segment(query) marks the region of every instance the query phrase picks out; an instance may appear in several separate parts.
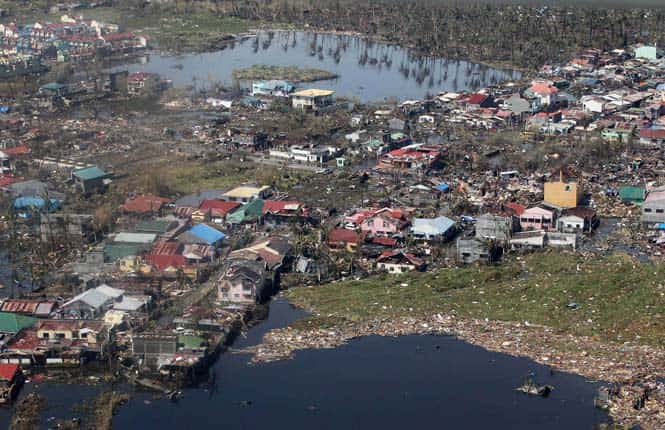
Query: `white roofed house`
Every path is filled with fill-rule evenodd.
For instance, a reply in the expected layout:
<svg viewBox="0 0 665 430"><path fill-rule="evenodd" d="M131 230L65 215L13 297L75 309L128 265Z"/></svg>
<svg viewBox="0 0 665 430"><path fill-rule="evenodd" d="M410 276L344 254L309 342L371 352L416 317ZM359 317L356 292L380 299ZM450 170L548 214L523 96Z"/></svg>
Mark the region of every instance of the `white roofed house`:
<svg viewBox="0 0 665 430"><path fill-rule="evenodd" d="M105 285L100 286L83 292L65 303L60 307L59 311L65 318L76 319L96 319L102 316L125 292Z"/></svg>
<svg viewBox="0 0 665 430"><path fill-rule="evenodd" d="M447 217L442 216L435 218L413 218L410 230L412 236L427 241L443 241L451 238L455 233L455 222Z"/></svg>

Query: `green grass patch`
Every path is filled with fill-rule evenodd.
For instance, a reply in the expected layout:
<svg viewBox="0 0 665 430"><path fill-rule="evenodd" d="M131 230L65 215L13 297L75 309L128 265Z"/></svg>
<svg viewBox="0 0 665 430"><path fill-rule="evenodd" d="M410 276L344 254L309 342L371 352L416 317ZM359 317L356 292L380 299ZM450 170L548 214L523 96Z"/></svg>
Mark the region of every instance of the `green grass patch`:
<svg viewBox="0 0 665 430"><path fill-rule="evenodd" d="M358 281L347 281L309 288L297 288L289 291L290 300L319 312L318 318L340 318L357 321L444 312L464 317L543 324L570 334L596 336L600 339L616 341L635 341L655 345L665 345L665 286L665 265L655 263L641 264L622 254L585 259L572 253L549 251L527 255L520 260L512 260L498 266L475 266L399 276L381 275ZM574 310L567 306L574 302L579 306Z"/></svg>

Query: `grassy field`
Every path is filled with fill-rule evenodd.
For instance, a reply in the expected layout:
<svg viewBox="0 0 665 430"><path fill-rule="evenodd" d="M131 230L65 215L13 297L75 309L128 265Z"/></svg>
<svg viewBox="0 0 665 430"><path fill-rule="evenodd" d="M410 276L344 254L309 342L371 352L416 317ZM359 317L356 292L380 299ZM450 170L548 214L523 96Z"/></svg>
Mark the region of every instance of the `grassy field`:
<svg viewBox="0 0 665 430"><path fill-rule="evenodd" d="M179 160L163 160L158 163L150 163L143 168L132 168L136 170L144 170L134 175L130 175L122 185L122 189L138 190L168 196L181 195L198 192L210 189L225 189L247 182L272 185L280 190L286 190L304 180L310 173L302 171L284 171L275 167L257 166L250 162L240 163L236 160L222 160L214 161L177 159Z"/></svg>
<svg viewBox="0 0 665 430"><path fill-rule="evenodd" d="M325 70L309 68L302 68L295 66L254 65L252 67L243 69L237 69L233 70L233 78L240 80L268 80L272 79L279 80L286 80L294 83L303 82L312 82L322 80L333 79L339 77L335 74Z"/></svg>
<svg viewBox="0 0 665 430"><path fill-rule="evenodd" d="M359 321L399 316L429 314L437 312L452 312L461 317L482 318L507 321L526 321L559 329L563 333L597 336L601 340L624 341L633 340L652 345L665 345L665 264L640 264L623 255L615 255L584 260L577 255L560 252L543 252L525 256L519 261L507 262L499 266L469 267L398 276L382 275L359 281L349 281L309 288L297 288L289 291L289 297L296 303L316 310L322 323L342 319ZM572 302L577 304L576 310L569 307Z"/></svg>

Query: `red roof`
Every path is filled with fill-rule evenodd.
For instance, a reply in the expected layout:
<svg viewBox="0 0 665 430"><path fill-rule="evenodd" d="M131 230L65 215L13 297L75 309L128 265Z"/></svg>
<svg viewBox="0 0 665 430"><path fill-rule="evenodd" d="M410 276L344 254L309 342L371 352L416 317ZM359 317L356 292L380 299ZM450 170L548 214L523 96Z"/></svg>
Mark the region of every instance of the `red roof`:
<svg viewBox="0 0 665 430"><path fill-rule="evenodd" d="M504 205L506 207L514 211L517 216L520 216L526 209L526 207L516 202L510 202Z"/></svg>
<svg viewBox="0 0 665 430"><path fill-rule="evenodd" d="M231 201L215 200L203 200L198 208L203 211L209 211L214 214L218 216L224 216L240 205L240 203Z"/></svg>
<svg viewBox="0 0 665 430"><path fill-rule="evenodd" d="M359 235L356 231L348 229L340 229L332 229L328 235L328 243L335 244L345 244L350 243L357 244L361 241Z"/></svg>
<svg viewBox="0 0 665 430"><path fill-rule="evenodd" d="M127 199L125 203L119 207L120 209L126 212L141 213L148 213L160 210L164 204L169 202L169 199L164 198L152 195L143 195Z"/></svg>
<svg viewBox="0 0 665 430"><path fill-rule="evenodd" d="M21 178L17 178L14 176L10 174L7 174L0 176L0 187L4 187L12 184L18 182L22 181L22 179Z"/></svg>
<svg viewBox="0 0 665 430"><path fill-rule="evenodd" d="M644 138L655 139L665 139L665 129L643 129L641 130L640 131L640 137Z"/></svg>
<svg viewBox="0 0 665 430"><path fill-rule="evenodd" d="M467 100L468 104L480 105L481 104L488 99L488 95L484 94L477 93L470 96Z"/></svg>
<svg viewBox="0 0 665 430"><path fill-rule="evenodd" d="M554 87L554 86L541 83L537 83L528 89L534 93L541 94L555 94L559 92L558 88Z"/></svg>
<svg viewBox="0 0 665 430"><path fill-rule="evenodd" d="M0 380L7 381L11 381L19 370L19 364L0 363Z"/></svg>
<svg viewBox="0 0 665 430"><path fill-rule="evenodd" d="M20 145L10 148L2 149L1 151L10 156L13 156L29 154L31 152L30 148L26 145Z"/></svg>

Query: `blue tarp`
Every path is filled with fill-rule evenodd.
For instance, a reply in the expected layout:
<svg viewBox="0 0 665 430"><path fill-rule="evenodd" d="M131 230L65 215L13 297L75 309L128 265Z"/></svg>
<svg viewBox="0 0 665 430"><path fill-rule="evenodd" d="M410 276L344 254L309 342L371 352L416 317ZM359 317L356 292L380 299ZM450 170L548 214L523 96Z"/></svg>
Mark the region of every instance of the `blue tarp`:
<svg viewBox="0 0 665 430"><path fill-rule="evenodd" d="M436 189L441 192L447 192L450 190L450 186L446 183L441 183L436 186Z"/></svg>
<svg viewBox="0 0 665 430"><path fill-rule="evenodd" d="M39 197L18 197L14 202L14 208L19 210L28 208L35 209L41 209L45 207L46 203L44 199ZM56 210L60 205L60 201L56 199L50 199L48 206L49 210Z"/></svg>
<svg viewBox="0 0 665 430"><path fill-rule="evenodd" d="M656 228L660 230L665 230L665 223L658 223L657 225L656 223Z"/></svg>
<svg viewBox="0 0 665 430"><path fill-rule="evenodd" d="M221 241L226 237L225 234L205 224L199 224L189 230L189 233L199 238L205 242L210 245L216 244Z"/></svg>
<svg viewBox="0 0 665 430"><path fill-rule="evenodd" d="M9 113L10 109L10 107L8 106L1 106L0 104L0 113Z"/></svg>

